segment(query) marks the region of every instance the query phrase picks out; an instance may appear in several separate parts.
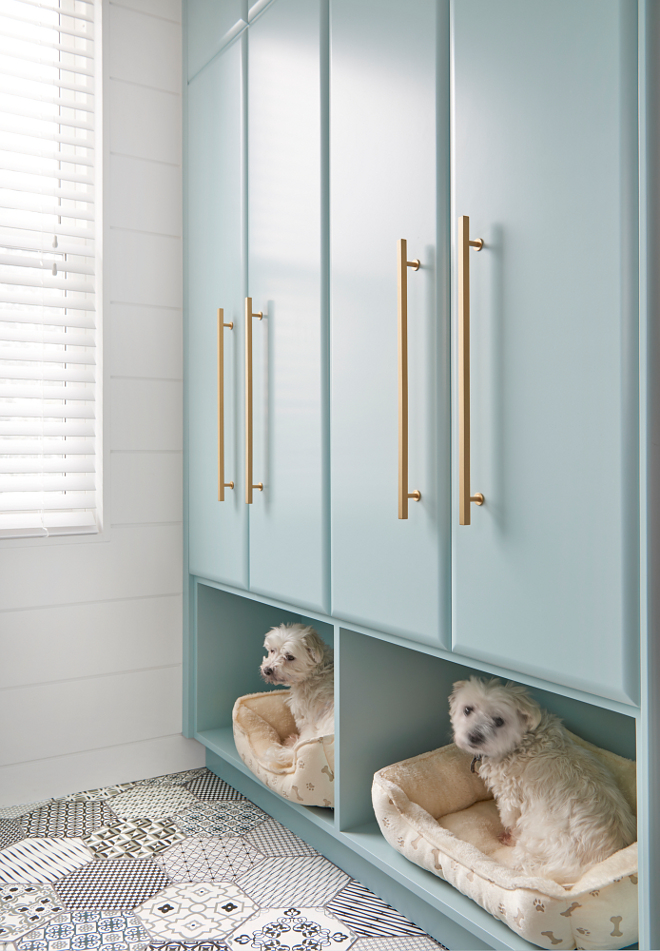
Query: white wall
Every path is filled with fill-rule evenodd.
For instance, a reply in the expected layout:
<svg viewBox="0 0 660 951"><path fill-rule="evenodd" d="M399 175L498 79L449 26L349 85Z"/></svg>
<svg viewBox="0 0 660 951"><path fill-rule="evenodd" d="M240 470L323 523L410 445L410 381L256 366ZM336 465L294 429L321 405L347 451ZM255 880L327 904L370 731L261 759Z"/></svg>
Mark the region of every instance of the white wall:
<svg viewBox="0 0 660 951"><path fill-rule="evenodd" d="M1 541L0 546L0 805L16 804L204 764L202 746L181 736L182 444L181 0L103 0L105 180L104 223L104 409L106 522L101 536Z"/></svg>

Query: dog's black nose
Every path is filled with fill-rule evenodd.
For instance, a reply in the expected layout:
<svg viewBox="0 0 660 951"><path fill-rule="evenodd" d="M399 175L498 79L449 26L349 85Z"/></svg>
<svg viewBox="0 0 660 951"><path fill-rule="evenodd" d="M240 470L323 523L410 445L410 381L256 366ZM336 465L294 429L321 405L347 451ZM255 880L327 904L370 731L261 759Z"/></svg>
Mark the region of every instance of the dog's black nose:
<svg viewBox="0 0 660 951"><path fill-rule="evenodd" d="M268 676L272 675L273 671L272 668L264 668L263 670L263 674L267 676Z"/></svg>
<svg viewBox="0 0 660 951"><path fill-rule="evenodd" d="M471 745L476 746L480 745L484 740L484 736L480 733L474 732L469 734L468 738Z"/></svg>

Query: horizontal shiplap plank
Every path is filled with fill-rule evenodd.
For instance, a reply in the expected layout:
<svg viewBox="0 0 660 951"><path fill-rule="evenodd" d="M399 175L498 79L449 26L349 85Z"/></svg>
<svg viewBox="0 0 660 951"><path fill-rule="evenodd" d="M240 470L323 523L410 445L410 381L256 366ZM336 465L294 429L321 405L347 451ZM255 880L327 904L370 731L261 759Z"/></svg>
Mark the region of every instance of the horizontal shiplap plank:
<svg viewBox="0 0 660 951"><path fill-rule="evenodd" d="M178 165L182 162L182 101L180 96L111 79L107 84L105 101L109 116L108 148L112 152Z"/></svg>
<svg viewBox="0 0 660 951"><path fill-rule="evenodd" d="M110 386L112 412L110 446L111 450L178 450L182 449L183 431L182 382L176 381L113 379Z"/></svg>
<svg viewBox="0 0 660 951"><path fill-rule="evenodd" d="M177 23L181 23L182 13L181 0L111 0L111 4L124 7L147 14L171 20Z"/></svg>
<svg viewBox="0 0 660 951"><path fill-rule="evenodd" d="M106 211L106 220L111 228L123 228L180 237L182 230L182 176L180 167L118 155L111 155L109 161L109 184L113 199Z"/></svg>
<svg viewBox="0 0 660 951"><path fill-rule="evenodd" d="M110 376L147 377L166 379L181 379L183 374L182 357L182 310L176 309L147 307L135 304L115 304L110 305L105 359Z"/></svg>
<svg viewBox="0 0 660 951"><path fill-rule="evenodd" d="M67 795L71 793L158 776L167 773L204 766L205 748L194 740L184 738L180 733L116 746L96 749L17 764L9 767L0 767L0 806L14 805Z"/></svg>
<svg viewBox="0 0 660 951"><path fill-rule="evenodd" d="M7 765L154 738L181 732L181 666L175 666L57 683L4 689L0 695L0 703L12 730L3 730L0 736L0 764Z"/></svg>
<svg viewBox="0 0 660 951"><path fill-rule="evenodd" d="M1 613L0 621L0 689L110 674L127 670L179 664L181 657L182 604L180 594L166 597L67 605Z"/></svg>
<svg viewBox="0 0 660 951"><path fill-rule="evenodd" d="M182 308L182 242L180 238L134 232L125 230L111 229L108 233L105 252L105 263L110 301L166 307Z"/></svg>
<svg viewBox="0 0 660 951"><path fill-rule="evenodd" d="M44 545L14 540L0 544L0 576L2 580L2 595L0 609L7 611L44 606L181 593L182 579L182 530L180 525L158 525L146 527L133 526L113 528L110 542L101 538L74 544L59 543L54 539L43 539Z"/></svg>
<svg viewBox="0 0 660 951"><path fill-rule="evenodd" d="M182 453L146 453L113 453L111 459L111 482L112 490L111 516L114 524L182 521L183 516Z"/></svg>
<svg viewBox="0 0 660 951"><path fill-rule="evenodd" d="M109 34L107 70L111 77L158 88L171 92L181 92L182 51L181 46L181 25L116 5L110 5L106 24Z"/></svg>

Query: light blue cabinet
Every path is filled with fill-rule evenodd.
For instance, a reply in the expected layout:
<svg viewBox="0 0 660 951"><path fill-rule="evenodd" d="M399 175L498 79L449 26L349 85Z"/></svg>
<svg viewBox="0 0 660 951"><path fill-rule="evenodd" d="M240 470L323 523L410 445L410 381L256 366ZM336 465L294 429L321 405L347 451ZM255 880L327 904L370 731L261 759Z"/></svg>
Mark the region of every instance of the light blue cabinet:
<svg viewBox="0 0 660 951"><path fill-rule="evenodd" d="M254 484L263 483L263 491L255 491L250 509L250 589L319 610L327 610L327 341L327 309L323 294L327 252L323 242L322 149L323 145L321 68L322 44L327 43L323 4L317 0L279 0L250 27L248 41L247 130L248 154L248 290L255 312L263 312L263 320L253 319L254 433Z"/></svg>
<svg viewBox="0 0 660 951"><path fill-rule="evenodd" d="M242 356L244 349L244 288L245 284L243 130L242 90L246 51L245 40L238 39L193 78L188 86L186 119L187 263L187 351L188 533L190 573L246 589L248 583L248 519L242 486L244 467L244 381ZM218 441L219 437L218 308L224 309L224 321L235 326L223 329L224 381L224 482L234 482L234 489L225 488L225 501L219 501Z"/></svg>
<svg viewBox="0 0 660 951"><path fill-rule="evenodd" d="M658 230L656 203L647 198L646 135L658 154L660 134L643 109L658 98L648 57L660 38L660 5L653 0L299 0L185 0L188 46L186 109L187 543L186 733L206 745L208 766L452 949L532 949L501 922L438 879L408 862L385 843L372 814L370 790L374 769L450 740L447 699L455 678L496 675L523 684L584 739L638 760L640 949L659 946L659 919L651 896L659 861L655 815L659 787L656 640L647 551L660 550L650 499L658 468L646 426L656 418L654 331L647 296L657 293L645 271L647 228ZM237 694L258 690L263 632L283 620L313 624L336 649L336 810L313 810L281 799L253 778L235 750L230 713ZM464 362L459 351L459 303L470 294L470 494L484 493L484 505L471 504L469 525L459 515ZM407 241L406 294L408 491L408 518L399 518L401 435L399 239ZM217 308L224 308L224 426L225 501L218 501L218 397ZM252 482L264 485L246 503L246 382L253 378ZM470 237L469 282L459 272L458 221L468 216ZM248 365L245 304L252 299L252 354Z"/></svg>
<svg viewBox="0 0 660 951"><path fill-rule="evenodd" d="M304 0L280 0L202 67L189 82L187 120L187 286L188 316L189 566L192 574L321 610L328 610L327 339L327 243L323 243L323 147L321 63L327 41L326 4ZM247 503L246 383L252 375L252 427L253 485L261 484ZM205 50L202 23L215 27L217 13L193 11L192 58ZM218 500L219 415L224 419L224 483L233 483ZM252 318L252 353L247 370L246 296L261 319ZM218 373L217 308L224 309L223 359L224 374ZM221 411L219 387L225 401Z"/></svg>
<svg viewBox="0 0 660 951"><path fill-rule="evenodd" d="M485 248L470 251L471 315L471 433L472 491L485 494L484 506L472 505L471 526L459 526L457 488L454 493L453 548L453 648L462 654L621 700L638 699L638 595L638 346L637 7L626 0L556 0L536 4L518 0L457 0L453 5L453 229L459 216L468 215L471 237L484 239ZM459 446L454 440L454 471L457 487Z"/></svg>
<svg viewBox="0 0 660 951"><path fill-rule="evenodd" d="M391 0L333 0L331 5L330 130L332 399L331 422L332 544L332 613L351 621L430 644L450 646L449 265L449 7L444 0L418 0L406 4ZM397 244L406 238L409 259L422 262L418 271L408 270L408 419L409 489L421 491L421 501L409 500L408 519L398 518L399 425Z"/></svg>

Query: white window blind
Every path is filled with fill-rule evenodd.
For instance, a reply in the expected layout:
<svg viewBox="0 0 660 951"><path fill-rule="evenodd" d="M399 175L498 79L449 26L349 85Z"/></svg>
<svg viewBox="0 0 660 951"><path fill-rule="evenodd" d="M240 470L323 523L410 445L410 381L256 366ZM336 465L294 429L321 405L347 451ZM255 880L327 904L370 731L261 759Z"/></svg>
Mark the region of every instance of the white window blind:
<svg viewBox="0 0 660 951"><path fill-rule="evenodd" d="M64 534L97 531L95 264L94 2L87 0L0 0L0 536Z"/></svg>

